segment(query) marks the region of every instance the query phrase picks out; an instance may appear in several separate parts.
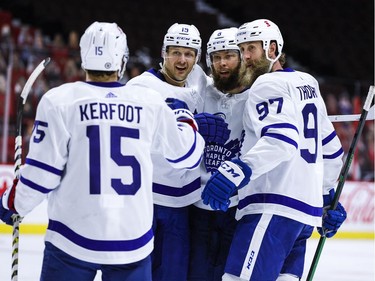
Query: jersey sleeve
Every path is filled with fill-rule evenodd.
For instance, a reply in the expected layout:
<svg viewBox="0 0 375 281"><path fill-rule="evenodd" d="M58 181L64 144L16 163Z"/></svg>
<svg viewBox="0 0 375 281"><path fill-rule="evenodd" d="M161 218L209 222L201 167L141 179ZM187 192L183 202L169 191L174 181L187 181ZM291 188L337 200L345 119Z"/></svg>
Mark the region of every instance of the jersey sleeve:
<svg viewBox="0 0 375 281"><path fill-rule="evenodd" d="M69 135L59 112L55 110L55 107L48 98L47 92L43 97L38 105L33 131L30 140L30 148L24 164L21 171L21 176L17 188L17 195L15 199L15 206L18 213L22 216L29 212L46 198L48 194L58 186L64 171L64 167L68 156L68 147Z"/></svg>
<svg viewBox="0 0 375 281"><path fill-rule="evenodd" d="M322 112L322 141L323 155L324 167L323 190L323 194L328 194L330 189L334 188L337 183L338 178L343 164L342 159L344 152L340 140L337 135L335 131L334 127L329 119L326 110ZM325 109L325 106L323 100L321 101Z"/></svg>
<svg viewBox="0 0 375 281"><path fill-rule="evenodd" d="M190 169L196 168L200 163L205 143L203 137L188 124L183 122L177 122L174 113L166 104L162 104L159 116L157 119L156 137L152 149L154 153L158 153L163 155L173 167L179 169L183 168Z"/></svg>
<svg viewBox="0 0 375 281"><path fill-rule="evenodd" d="M252 179L255 179L261 175L270 171L284 161L291 159L297 150L299 143L298 127L295 118L296 114L295 107L286 87L281 83L266 80L262 80L251 88L244 112L244 126L249 128L254 134L258 140L254 144L248 151L243 151L241 159L251 167L252 171Z"/></svg>

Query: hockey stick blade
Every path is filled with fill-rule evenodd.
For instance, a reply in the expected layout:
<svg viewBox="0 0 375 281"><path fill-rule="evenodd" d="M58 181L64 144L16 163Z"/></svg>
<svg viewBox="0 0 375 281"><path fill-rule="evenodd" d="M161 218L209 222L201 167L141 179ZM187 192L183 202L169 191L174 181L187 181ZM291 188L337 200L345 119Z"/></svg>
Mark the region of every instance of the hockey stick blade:
<svg viewBox="0 0 375 281"><path fill-rule="evenodd" d="M32 86L37 78L40 74L45 68L50 61L50 60L49 56L48 58L44 59L34 70L29 77L27 81L24 86L20 96L23 100L23 104L25 104L27 97L30 91Z"/></svg>
<svg viewBox="0 0 375 281"><path fill-rule="evenodd" d="M349 115L332 115L328 116L331 122L348 122L359 121L361 115L359 114L353 114ZM374 120L375 112L374 104L368 111L368 116L367 114L366 120Z"/></svg>

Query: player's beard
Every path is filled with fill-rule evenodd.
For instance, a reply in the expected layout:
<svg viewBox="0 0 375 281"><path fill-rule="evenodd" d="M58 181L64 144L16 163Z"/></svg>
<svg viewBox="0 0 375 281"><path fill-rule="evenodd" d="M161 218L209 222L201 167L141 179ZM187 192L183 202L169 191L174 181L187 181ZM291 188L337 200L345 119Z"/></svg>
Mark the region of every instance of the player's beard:
<svg viewBox="0 0 375 281"><path fill-rule="evenodd" d="M246 63L242 63L240 69L240 84L245 86L246 87L250 87L252 83L252 80L253 72L252 68L248 68L245 64Z"/></svg>
<svg viewBox="0 0 375 281"><path fill-rule="evenodd" d="M240 81L239 77L239 73L241 65L240 62L237 67L229 71L229 75L228 78L222 78L218 72L214 69L213 68L212 75L214 82L215 87L220 91L224 93L228 92L240 86L239 80Z"/></svg>
<svg viewBox="0 0 375 281"><path fill-rule="evenodd" d="M259 76L269 72L270 63L271 63L266 57L264 53L261 58L257 61L253 61L252 65L250 68L246 67L245 63L243 63L240 70L241 84L246 86L247 87L251 87L251 86Z"/></svg>

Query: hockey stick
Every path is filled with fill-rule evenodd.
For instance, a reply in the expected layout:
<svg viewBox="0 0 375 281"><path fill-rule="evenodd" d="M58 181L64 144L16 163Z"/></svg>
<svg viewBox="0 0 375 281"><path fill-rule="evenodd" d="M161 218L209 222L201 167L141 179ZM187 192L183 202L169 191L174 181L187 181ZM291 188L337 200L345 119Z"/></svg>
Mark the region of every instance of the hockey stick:
<svg viewBox="0 0 375 281"><path fill-rule="evenodd" d="M332 115L328 116L331 122L344 122L359 121L361 115L359 114L353 114L349 115ZM375 111L374 104L368 111L368 116L367 114L366 120L374 120Z"/></svg>
<svg viewBox="0 0 375 281"><path fill-rule="evenodd" d="M16 128L15 151L15 156L14 158L15 162L14 173L17 180L20 178L20 170L22 159L22 122L24 105L32 86L39 75L45 68L48 63L50 62L50 58L46 58L37 66L31 74L26 82L24 87L18 99L17 110ZM18 214L14 214L12 217L13 222L12 241L12 281L18 281L18 259L19 237L19 224L21 223L22 219Z"/></svg>
<svg viewBox="0 0 375 281"><path fill-rule="evenodd" d="M351 144L344 164L342 168L340 173L339 180L333 200L330 207L330 210L335 210L339 201L339 198L343 189L343 187L349 171L349 168L353 159L355 148L356 146L365 124L367 115L374 97L375 90L375 86L370 86L369 91L360 116L358 125ZM326 238L324 232L320 239L309 271L306 281L312 281L320 256L321 255Z"/></svg>

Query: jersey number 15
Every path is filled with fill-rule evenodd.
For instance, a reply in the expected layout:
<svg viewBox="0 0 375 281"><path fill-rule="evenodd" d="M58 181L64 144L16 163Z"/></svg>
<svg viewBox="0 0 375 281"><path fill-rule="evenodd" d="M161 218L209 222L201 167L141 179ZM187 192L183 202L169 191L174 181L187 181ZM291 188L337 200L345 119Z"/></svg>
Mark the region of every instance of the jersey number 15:
<svg viewBox="0 0 375 281"><path fill-rule="evenodd" d="M120 195L133 195L141 188L141 168L139 163L135 156L129 155L123 155L121 151L121 138L128 138L139 139L139 130L137 129L115 126L111 126L110 131L110 158L119 166L127 166L132 168L132 174L133 182L129 184L123 184L120 178L111 178L111 187ZM100 149L101 145L100 140L100 131L98 125L87 126L86 135L89 140L89 151L90 181L90 194L101 194L101 168Z"/></svg>

